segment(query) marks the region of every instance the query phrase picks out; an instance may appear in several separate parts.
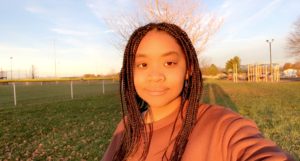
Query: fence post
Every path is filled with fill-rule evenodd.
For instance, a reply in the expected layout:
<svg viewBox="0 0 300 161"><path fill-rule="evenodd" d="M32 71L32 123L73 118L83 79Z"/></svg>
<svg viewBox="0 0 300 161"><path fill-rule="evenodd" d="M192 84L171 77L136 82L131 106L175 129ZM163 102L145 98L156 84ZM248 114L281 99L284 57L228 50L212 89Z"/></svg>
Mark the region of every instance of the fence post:
<svg viewBox="0 0 300 161"><path fill-rule="evenodd" d="M105 89L104 82L104 78L102 81L102 93L105 94Z"/></svg>
<svg viewBox="0 0 300 161"><path fill-rule="evenodd" d="M17 105L16 98L16 92L15 83L13 83L13 87L14 97L14 105L16 106Z"/></svg>
<svg viewBox="0 0 300 161"><path fill-rule="evenodd" d="M75 98L73 96L73 81L70 82L71 94L71 99Z"/></svg>

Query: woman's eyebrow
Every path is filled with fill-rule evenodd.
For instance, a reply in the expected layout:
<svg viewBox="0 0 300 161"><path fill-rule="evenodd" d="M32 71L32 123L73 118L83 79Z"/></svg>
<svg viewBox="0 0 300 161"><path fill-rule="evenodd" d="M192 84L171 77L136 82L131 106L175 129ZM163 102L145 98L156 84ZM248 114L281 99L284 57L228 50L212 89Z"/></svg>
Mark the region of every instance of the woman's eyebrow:
<svg viewBox="0 0 300 161"><path fill-rule="evenodd" d="M171 55L175 55L178 56L179 55L178 52L174 51L170 51L165 53L161 56L164 57L166 57Z"/></svg>
<svg viewBox="0 0 300 161"><path fill-rule="evenodd" d="M146 54L141 53L137 53L136 56L136 58L145 57L147 57Z"/></svg>
<svg viewBox="0 0 300 161"><path fill-rule="evenodd" d="M175 55L178 56L179 55L178 52L174 51L168 51L170 52L163 53L161 57L166 57L171 55ZM137 53L136 56L136 58L145 57L147 57L147 54L141 53Z"/></svg>

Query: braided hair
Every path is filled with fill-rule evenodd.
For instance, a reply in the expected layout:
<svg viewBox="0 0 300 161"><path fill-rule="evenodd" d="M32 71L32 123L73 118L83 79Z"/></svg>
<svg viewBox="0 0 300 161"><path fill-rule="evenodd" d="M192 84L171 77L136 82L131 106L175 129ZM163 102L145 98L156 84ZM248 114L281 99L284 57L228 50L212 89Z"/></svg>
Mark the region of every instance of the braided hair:
<svg viewBox="0 0 300 161"><path fill-rule="evenodd" d="M179 27L173 24L163 22L161 23L150 23L144 26L137 28L130 37L125 49L123 63L120 74L120 89L123 117L123 121L125 128L121 143L114 156L113 160L118 161L127 160L130 155L134 154L137 150L137 145L143 144L143 151L140 160L145 160L149 151L149 148L153 131L151 125L147 126L141 113L147 108L146 104L138 95L135 89L133 80L134 76L133 73L136 51L143 37L150 31L155 29L159 31L164 31L176 39L177 42L181 47L185 55L187 71L189 75L188 79L186 81L181 93L182 100L180 106L180 112L182 116L182 124L178 134L177 134L171 154L169 157L164 153L162 160L165 158L172 161L179 161L182 157L190 134L195 124L203 86L202 75L199 66L196 52L186 32ZM184 104L187 100L189 102L183 117L183 112ZM178 117L177 117L173 127L172 136L173 134ZM146 129L150 129L148 133Z"/></svg>

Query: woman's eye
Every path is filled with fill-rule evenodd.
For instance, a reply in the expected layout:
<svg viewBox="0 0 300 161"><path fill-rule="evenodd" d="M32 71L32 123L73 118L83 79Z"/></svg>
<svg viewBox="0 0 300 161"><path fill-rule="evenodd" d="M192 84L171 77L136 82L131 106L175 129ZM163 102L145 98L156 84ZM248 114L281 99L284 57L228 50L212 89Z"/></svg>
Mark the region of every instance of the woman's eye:
<svg viewBox="0 0 300 161"><path fill-rule="evenodd" d="M137 68L146 68L147 66L147 64L145 63L139 63L141 64L137 64Z"/></svg>
<svg viewBox="0 0 300 161"><path fill-rule="evenodd" d="M164 64L166 67L170 67L176 65L178 63L171 61L169 61Z"/></svg>

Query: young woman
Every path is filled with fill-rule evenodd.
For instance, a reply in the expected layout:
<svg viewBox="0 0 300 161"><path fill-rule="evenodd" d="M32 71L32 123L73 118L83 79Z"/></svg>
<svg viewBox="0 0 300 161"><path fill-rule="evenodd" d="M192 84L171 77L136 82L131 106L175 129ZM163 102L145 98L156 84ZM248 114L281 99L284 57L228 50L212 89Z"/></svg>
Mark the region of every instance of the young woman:
<svg viewBox="0 0 300 161"><path fill-rule="evenodd" d="M123 65L120 76L120 89L122 105L123 118L113 135L111 142L102 160L105 161L140 160L155 161L166 160L177 161L181 160L186 161L223 161L246 160L292 160L288 155L283 152L272 142L264 138L252 121L244 118L228 109L219 106L202 104L200 102L203 87L202 82L202 78L195 50L185 31L181 30L177 25L165 23L151 23L135 30L131 36L127 44L124 55Z"/></svg>

